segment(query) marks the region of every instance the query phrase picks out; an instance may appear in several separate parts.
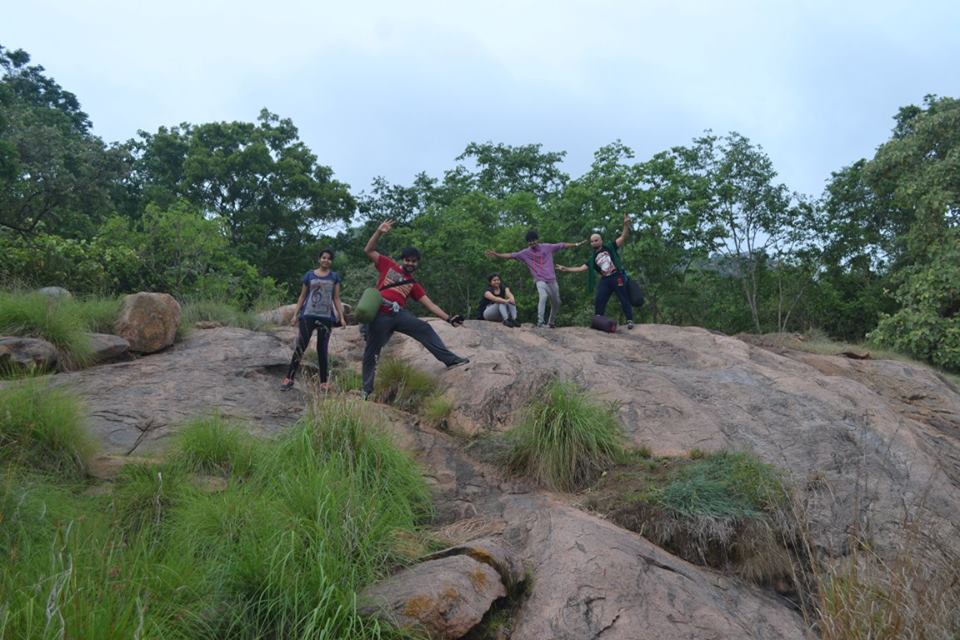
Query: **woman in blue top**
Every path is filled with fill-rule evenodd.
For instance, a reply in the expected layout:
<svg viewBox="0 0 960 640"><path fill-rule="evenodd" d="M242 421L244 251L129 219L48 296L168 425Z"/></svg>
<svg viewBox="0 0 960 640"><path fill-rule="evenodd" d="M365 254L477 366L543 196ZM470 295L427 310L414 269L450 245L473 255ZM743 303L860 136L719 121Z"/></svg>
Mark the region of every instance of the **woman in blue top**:
<svg viewBox="0 0 960 640"><path fill-rule="evenodd" d="M327 247L320 252L317 268L308 272L303 276L301 290L297 303L297 308L291 324L299 325L299 338L287 374L281 384L283 391L293 387L295 377L303 354L315 329L317 332L317 348L319 363L321 390L329 390L328 375L329 371L328 352L330 333L334 325L347 326L340 298L341 277L331 269L335 253Z"/></svg>

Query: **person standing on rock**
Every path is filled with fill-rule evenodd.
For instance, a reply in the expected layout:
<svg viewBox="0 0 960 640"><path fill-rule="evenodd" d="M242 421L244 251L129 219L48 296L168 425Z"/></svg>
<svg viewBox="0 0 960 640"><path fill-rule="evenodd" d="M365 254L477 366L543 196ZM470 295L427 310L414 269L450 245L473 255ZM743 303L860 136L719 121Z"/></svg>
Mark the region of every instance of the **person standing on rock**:
<svg viewBox="0 0 960 640"><path fill-rule="evenodd" d="M429 298L421 284L415 281L413 276L419 266L420 252L412 247L404 248L400 255L402 265L375 250L380 237L389 232L394 224L393 220L387 220L380 225L365 245L364 253L374 264L379 274L377 284L384 301L375 317L367 327L365 348L362 364L362 395L365 400L373 390L377 361L381 351L395 331L410 336L421 344L435 357L449 368L468 363L468 358L458 356L447 348L435 331L427 322L415 316L404 308L409 297L423 304L432 314L456 327L462 325L463 317L459 315L449 315Z"/></svg>
<svg viewBox="0 0 960 640"><path fill-rule="evenodd" d="M302 279L301 291L297 301L297 307L291 322L295 326L299 325L299 334L295 350L286 376L281 384L281 390L291 389L304 352L314 331L317 331L317 348L321 389L329 390L328 376L329 372L328 352L330 335L334 325L347 326L341 302L340 293L342 279L338 273L331 270L335 254L331 248L325 248L320 252L317 268L305 273Z"/></svg>
<svg viewBox="0 0 960 640"><path fill-rule="evenodd" d="M572 243L565 242L549 244L540 242L538 231L530 230L526 235L527 248L518 252L508 253L499 253L489 249L483 253L489 258L515 259L526 264L534 280L539 295L538 306L538 319L537 326L555 328L556 320L560 305L559 289L555 272L553 254L562 249L578 247L586 242ZM549 318L545 324L546 303L549 298L550 304L550 313Z"/></svg>
<svg viewBox="0 0 960 640"><path fill-rule="evenodd" d="M609 298L615 293L620 301L621 308L627 321L627 329L634 329L633 312L627 288L627 277L619 252L630 232L630 221L629 214L624 214L622 234L612 243L604 243L600 234L595 233L591 235L589 241L593 251L590 264L593 268L589 271L588 290L592 291L596 288L595 303L595 315L604 315ZM557 265L557 272L570 273L587 271L590 267L585 263L575 267ZM597 283L597 274L599 274L599 283Z"/></svg>

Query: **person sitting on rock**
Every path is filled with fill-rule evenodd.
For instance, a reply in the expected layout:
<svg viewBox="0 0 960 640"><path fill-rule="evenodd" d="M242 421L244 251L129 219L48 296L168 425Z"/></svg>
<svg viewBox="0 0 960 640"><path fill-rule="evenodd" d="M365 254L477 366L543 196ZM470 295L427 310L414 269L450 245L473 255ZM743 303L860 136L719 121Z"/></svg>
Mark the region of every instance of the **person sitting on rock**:
<svg viewBox="0 0 960 640"><path fill-rule="evenodd" d="M530 230L526 235L527 248L518 252L508 253L499 253L489 249L483 253L490 258L515 259L526 264L534 280L539 294L538 307L538 327L548 326L553 329L556 325L556 320L560 305L560 296L554 266L553 254L559 250L576 247L584 244L586 240L576 243L565 242L549 244L540 242L538 231ZM545 324L546 301L549 297L551 308L549 318Z"/></svg>
<svg viewBox="0 0 960 640"><path fill-rule="evenodd" d="M521 326L517 319L517 308L515 299L509 287L504 284L499 273L494 273L487 276L488 285L478 306L478 320L500 321L508 327L515 328Z"/></svg>
<svg viewBox="0 0 960 640"><path fill-rule="evenodd" d="M410 336L421 344L436 358L450 368L470 362L468 358L458 356L447 348L435 331L427 322L415 316L404 308L408 297L420 302L434 315L458 328L462 323L463 317L446 313L428 297L422 285L414 280L413 275L419 266L420 252L412 247L404 248L400 255L402 265L375 250L380 237L389 232L394 224L393 220L387 220L380 225L365 245L364 253L374 264L379 274L377 286L384 300L377 314L367 327L365 349L362 362L362 396L365 400L374 389L376 366L379 354L395 331Z"/></svg>
<svg viewBox="0 0 960 640"><path fill-rule="evenodd" d="M329 371L328 349L331 331L335 325L346 326L346 321L341 302L340 293L342 279L339 274L331 270L334 257L333 249L324 248L319 255L317 268L305 273L301 280L302 284L296 310L290 324L299 325L298 340L286 376L280 385L282 390L293 388L295 376L299 368L302 357L314 331L317 330L317 349L319 364L320 388L325 391L329 389L328 377Z"/></svg>
<svg viewBox="0 0 960 640"><path fill-rule="evenodd" d="M588 290L593 291L596 287L595 304L595 315L604 315L608 301L612 294L616 293L627 322L627 329L634 329L633 312L627 288L627 277L619 253L619 248L622 247L630 231L630 221L629 214L624 214L622 234L612 243L604 243L600 234L595 233L591 235L589 241L593 251L590 263L594 269L589 271ZM557 265L557 271L564 273L583 272L589 269L585 263L575 267ZM596 274L600 275L599 285L596 282Z"/></svg>

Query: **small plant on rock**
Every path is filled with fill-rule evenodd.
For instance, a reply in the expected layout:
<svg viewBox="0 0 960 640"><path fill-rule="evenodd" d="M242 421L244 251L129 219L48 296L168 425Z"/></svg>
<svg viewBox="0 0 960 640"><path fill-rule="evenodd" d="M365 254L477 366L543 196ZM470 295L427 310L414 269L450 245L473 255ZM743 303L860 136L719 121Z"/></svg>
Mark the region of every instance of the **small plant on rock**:
<svg viewBox="0 0 960 640"><path fill-rule="evenodd" d="M419 371L401 360L388 358L381 361L378 367L374 395L378 401L389 403L398 408L408 411L417 411L426 399L432 395L436 388L436 382L431 376Z"/></svg>
<svg viewBox="0 0 960 640"><path fill-rule="evenodd" d="M513 446L507 465L513 473L529 476L542 486L565 491L574 491L584 488L624 455L623 435L613 407L597 404L570 382L554 381L548 385L527 410L522 423L511 435Z"/></svg>

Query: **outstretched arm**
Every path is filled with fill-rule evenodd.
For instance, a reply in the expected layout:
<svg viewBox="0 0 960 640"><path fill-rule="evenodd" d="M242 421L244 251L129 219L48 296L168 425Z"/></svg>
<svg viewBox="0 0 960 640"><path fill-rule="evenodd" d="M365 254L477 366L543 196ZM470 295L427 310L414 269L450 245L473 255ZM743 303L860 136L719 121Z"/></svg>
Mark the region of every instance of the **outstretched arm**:
<svg viewBox="0 0 960 640"><path fill-rule="evenodd" d="M444 311L430 299L427 295L423 295L418 301L422 304L435 316L456 326L463 322L463 318L460 316L451 316Z"/></svg>
<svg viewBox="0 0 960 640"><path fill-rule="evenodd" d="M389 219L379 225L377 229L369 239L364 248L364 253L371 261L375 262L379 259L380 255L376 248L378 242L381 236L390 231L394 223L393 219Z"/></svg>
<svg viewBox="0 0 960 640"><path fill-rule="evenodd" d="M561 244L563 244L565 249L574 248L578 247L588 242L588 240L586 239L576 243L573 243L565 242Z"/></svg>
<svg viewBox="0 0 960 640"><path fill-rule="evenodd" d="M623 222L623 229L621 234L615 241L617 248L622 247L624 243L630 232L630 219L629 214L625 214Z"/></svg>
<svg viewBox="0 0 960 640"><path fill-rule="evenodd" d="M575 267L569 267L562 265L556 265L556 270L560 272L567 273L574 273L586 271L588 267L585 263Z"/></svg>
<svg viewBox="0 0 960 640"><path fill-rule="evenodd" d="M490 249L484 250L484 255L489 258L509 259L513 256L509 253L499 253L494 251Z"/></svg>

